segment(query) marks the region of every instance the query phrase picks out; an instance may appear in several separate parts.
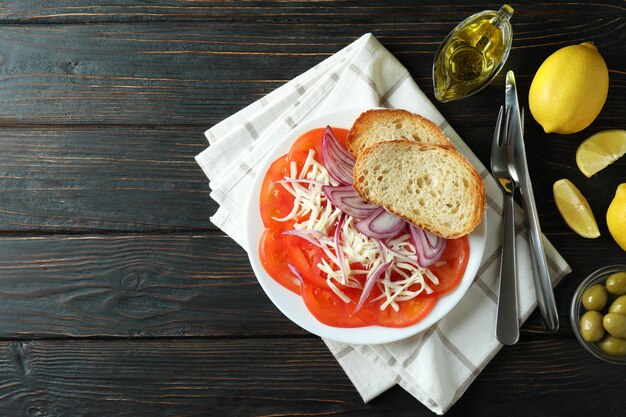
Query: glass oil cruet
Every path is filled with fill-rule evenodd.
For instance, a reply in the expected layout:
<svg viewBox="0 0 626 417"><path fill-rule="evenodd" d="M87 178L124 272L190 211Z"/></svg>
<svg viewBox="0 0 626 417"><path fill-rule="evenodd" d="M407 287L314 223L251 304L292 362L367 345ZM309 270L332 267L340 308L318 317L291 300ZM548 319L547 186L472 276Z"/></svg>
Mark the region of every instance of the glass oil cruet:
<svg viewBox="0 0 626 417"><path fill-rule="evenodd" d="M459 24L455 28L447 37L437 51L433 65L433 80L435 97L442 102L446 102L466 97L475 93L486 87L497 74L504 64L509 54L512 42L512 28L509 20L513 13L513 8L505 3L498 11L486 10L471 16Z"/></svg>

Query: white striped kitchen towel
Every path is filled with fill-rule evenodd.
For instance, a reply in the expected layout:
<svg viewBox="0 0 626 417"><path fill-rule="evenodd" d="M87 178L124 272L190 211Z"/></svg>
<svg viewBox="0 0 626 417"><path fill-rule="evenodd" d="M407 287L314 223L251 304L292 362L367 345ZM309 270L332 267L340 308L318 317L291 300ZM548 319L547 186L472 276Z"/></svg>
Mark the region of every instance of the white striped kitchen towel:
<svg viewBox="0 0 626 417"><path fill-rule="evenodd" d="M244 242L244 209L254 176L264 174L256 171L257 166L280 139L309 117L358 106L402 108L423 115L438 124L460 152L464 154L482 176L486 185L488 238L483 259L474 282L459 304L445 317L426 331L403 341L379 345L348 345L329 341L325 342L366 402L398 383L431 410L442 415L457 400L501 347L495 338L495 322L500 252L502 205L502 194L490 174L419 88L405 68L370 34L366 34L348 46L266 96L206 131L210 146L195 158L210 180L211 197L219 203L219 209L212 218L213 222L242 246ZM528 317L536 305L529 252L526 235L520 225L517 236L519 279L519 308L522 321ZM554 285L571 269L549 242L545 239L548 261ZM494 103L494 125L498 105Z"/></svg>

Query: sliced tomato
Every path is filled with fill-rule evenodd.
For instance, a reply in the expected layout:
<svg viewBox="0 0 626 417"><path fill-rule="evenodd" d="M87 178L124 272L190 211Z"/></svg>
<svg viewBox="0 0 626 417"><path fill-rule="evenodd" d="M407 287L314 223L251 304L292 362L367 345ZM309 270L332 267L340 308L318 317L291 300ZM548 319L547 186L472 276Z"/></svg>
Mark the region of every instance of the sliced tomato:
<svg viewBox="0 0 626 417"><path fill-rule="evenodd" d="M356 315L350 316L356 307L355 300L357 300L361 291L350 288L345 288L341 289L354 301L346 303L327 287L319 287L305 282L302 287L302 297L308 309L315 318L324 324L335 327L349 328L366 326L369 324Z"/></svg>
<svg viewBox="0 0 626 417"><path fill-rule="evenodd" d="M384 298L374 302L367 300L357 313L357 316L369 324L397 328L409 326L418 322L428 314L437 302L437 297L428 297L418 296L418 297L398 303L399 309L397 313L391 306L387 306L384 311L379 308L385 302ZM376 289L369 298L374 299L381 293Z"/></svg>
<svg viewBox="0 0 626 417"><path fill-rule="evenodd" d="M282 230L290 230L295 222L293 220L281 222L276 221L275 218L282 218L289 214L293 208L294 198L283 186L277 183L289 175L291 162L296 162L297 168L301 169L308 156L309 150L313 148L316 152L316 160L321 161L322 138L326 128L318 128L307 132L297 139L288 154L279 158L272 163L266 174L261 188L260 199L261 214L263 222L265 226ZM345 141L348 134L348 130L334 127L333 131L338 140L345 146Z"/></svg>
<svg viewBox="0 0 626 417"><path fill-rule="evenodd" d="M458 286L462 279L466 269L469 258L469 244L467 236L456 239L448 240L446 248L441 257L436 264L441 266L432 265L428 267L439 280L439 284L432 287L434 291L430 296L434 295L439 296L451 292Z"/></svg>
<svg viewBox="0 0 626 417"><path fill-rule="evenodd" d="M287 268L288 256L285 247L285 240L280 230L274 229L266 229L262 235L260 242L259 249L260 260L267 273L278 283L289 290L297 294L301 294L300 287L300 280Z"/></svg>
<svg viewBox="0 0 626 417"><path fill-rule="evenodd" d="M281 185L276 183L289 175L291 162L296 162L299 170L306 160L310 149L314 149L321 160L322 140L325 128L318 128L307 132L297 139L288 154L281 157L273 162L265 175L260 194L260 206L263 223L271 232L266 231L261 240L260 248L261 258L265 259L264 266L268 273L284 286L295 292L299 293L299 289L291 281L292 275L286 265L287 259L292 257L291 261L305 279L317 286L326 285L324 276L317 266L321 259L322 250L300 238L293 236L278 236L280 232L292 229L294 220L280 222L274 219L284 217L291 212L294 202L294 197ZM333 128L333 132L340 142L344 143L348 133L346 129ZM287 253L287 247L291 247L291 253ZM289 242L290 246L285 246L285 242ZM281 276L276 279L275 274Z"/></svg>
<svg viewBox="0 0 626 417"><path fill-rule="evenodd" d="M326 276L317 266L321 261L324 254L323 250L302 238L289 235L285 237L285 248L288 259L296 268L306 282L319 287L327 287Z"/></svg>
<svg viewBox="0 0 626 417"><path fill-rule="evenodd" d="M294 221L280 222L273 219L286 216L292 210L294 197L275 181L283 180L289 173L291 163L295 162L299 170L303 166L311 148L315 150L318 163L322 158L322 139L325 127L307 132L296 141L288 154L276 160L270 167L264 179L260 197L261 213L266 230L262 237L259 250L262 263L267 272L284 287L302 296L307 307L320 322L335 327L359 327L371 324L389 327L405 327L418 322L429 313L437 302L437 296L453 290L460 282L465 271L469 255L469 245L466 237L449 241L446 250L439 261L444 263L437 267L429 267L440 281L432 296L422 296L399 303L398 313L388 306L385 310L379 310L384 300L373 302L367 301L356 315L351 315L361 294L360 290L349 288L341 288L353 301L347 304L327 286L325 274L316 266L325 255L321 249L299 237L280 234L286 230L292 229ZM348 130L335 128L333 131L338 140L345 146ZM293 275L287 266L288 261L302 274L303 282ZM369 298L374 300L380 293L376 287Z"/></svg>
<svg viewBox="0 0 626 417"><path fill-rule="evenodd" d="M316 128L305 133L296 140L290 149L289 153L287 155L287 159L290 161L295 161L299 163L299 169L302 165L306 160L311 149L315 151L316 159L321 162L322 139L325 129L323 128Z"/></svg>
<svg viewBox="0 0 626 417"><path fill-rule="evenodd" d="M322 162L322 139L326 128L316 128L305 133L296 140L292 146L287 157L289 161L295 161L299 163L299 169L302 165L306 160L311 149L315 150L315 157L318 162ZM334 135L343 146L346 147L346 141L349 130L338 128L332 128Z"/></svg>
<svg viewBox="0 0 626 417"><path fill-rule="evenodd" d="M285 155L272 163L266 174L261 188L260 201L261 214L264 225L269 228L273 228L279 230L287 230L292 228L294 221L277 222L274 218L281 218L289 214L293 208L294 198L283 186L275 182L283 179L288 173L288 167L289 163Z"/></svg>

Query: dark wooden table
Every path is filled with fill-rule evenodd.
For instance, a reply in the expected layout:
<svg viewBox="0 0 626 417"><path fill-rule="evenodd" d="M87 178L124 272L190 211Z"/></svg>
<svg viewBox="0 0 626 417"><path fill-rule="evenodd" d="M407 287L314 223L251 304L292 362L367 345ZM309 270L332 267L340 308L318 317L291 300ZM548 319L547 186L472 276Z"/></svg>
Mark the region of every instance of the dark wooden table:
<svg viewBox="0 0 626 417"><path fill-rule="evenodd" d="M209 197L208 183L193 157L207 146L203 131L301 73L367 32L372 32L405 65L430 99L434 101L430 73L435 50L455 24L472 13L500 5L479 0L464 6L452 1L428 2L256 2L111 0L107 2L11 0L0 3L0 416L275 416L298 415L402 416L431 415L427 409L398 387L365 405L321 340L296 327L271 304L257 283L243 250L209 222L217 206ZM623 416L626 412L626 369L600 362L585 352L573 337L567 313L573 290L586 275L605 264L626 263L626 255L609 236L604 215L618 184L626 181L626 158L588 180L577 169L574 158L577 145L590 134L605 129L624 128L626 88L625 2L614 0L602 4L513 2L514 47L504 69L515 69L524 104L533 74L548 54L563 46L593 40L610 68L610 97L598 119L585 131L570 136L546 135L531 117L526 126L531 171L544 232L574 269L556 289L562 325L558 334L543 334L537 313L523 326L520 342L497 355L448 414L543 416L566 415ZM495 118L503 96L503 76L477 96L437 107L486 165ZM551 188L555 179L570 178L589 199L603 235L594 241L581 238L568 229L555 208Z"/></svg>

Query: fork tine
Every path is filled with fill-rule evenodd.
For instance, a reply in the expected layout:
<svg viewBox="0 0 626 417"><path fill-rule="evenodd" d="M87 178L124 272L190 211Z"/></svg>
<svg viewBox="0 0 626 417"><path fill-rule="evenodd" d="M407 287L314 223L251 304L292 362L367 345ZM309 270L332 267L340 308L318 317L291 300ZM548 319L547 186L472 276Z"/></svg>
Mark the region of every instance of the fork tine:
<svg viewBox="0 0 626 417"><path fill-rule="evenodd" d="M521 127L522 137L524 133L524 119L525 107L523 106L522 105L520 114L521 118Z"/></svg>

